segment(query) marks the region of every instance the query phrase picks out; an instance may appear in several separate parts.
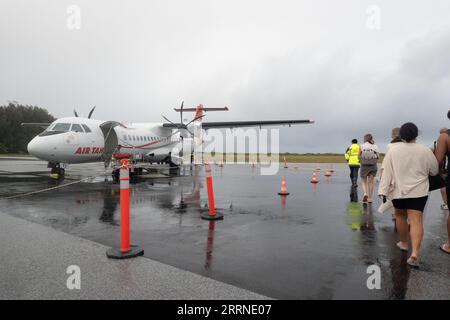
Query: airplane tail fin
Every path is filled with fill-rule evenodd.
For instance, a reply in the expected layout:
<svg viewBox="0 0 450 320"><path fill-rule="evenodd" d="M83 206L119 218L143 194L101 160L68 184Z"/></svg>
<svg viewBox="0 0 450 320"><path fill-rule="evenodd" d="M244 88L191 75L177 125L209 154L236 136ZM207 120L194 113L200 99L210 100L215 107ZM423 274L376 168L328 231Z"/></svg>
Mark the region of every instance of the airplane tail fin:
<svg viewBox="0 0 450 320"><path fill-rule="evenodd" d="M228 107L216 107L208 108L202 107L204 106L200 104L195 108L182 108L184 109L179 108L175 108L173 109L177 112L195 112L194 120L192 121L201 121L202 118L204 114L204 112L215 111L228 111Z"/></svg>

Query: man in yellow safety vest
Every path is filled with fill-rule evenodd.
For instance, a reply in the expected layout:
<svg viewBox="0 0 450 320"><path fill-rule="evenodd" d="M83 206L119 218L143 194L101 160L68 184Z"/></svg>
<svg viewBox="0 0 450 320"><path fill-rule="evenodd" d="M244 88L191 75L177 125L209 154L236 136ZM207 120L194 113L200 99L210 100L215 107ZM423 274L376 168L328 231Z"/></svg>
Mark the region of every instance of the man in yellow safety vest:
<svg viewBox="0 0 450 320"><path fill-rule="evenodd" d="M360 167L359 155L360 147L359 147L357 139L353 139L352 141L352 145L348 147L345 154L345 158L349 166L350 170L350 177L353 187L357 187L358 172Z"/></svg>

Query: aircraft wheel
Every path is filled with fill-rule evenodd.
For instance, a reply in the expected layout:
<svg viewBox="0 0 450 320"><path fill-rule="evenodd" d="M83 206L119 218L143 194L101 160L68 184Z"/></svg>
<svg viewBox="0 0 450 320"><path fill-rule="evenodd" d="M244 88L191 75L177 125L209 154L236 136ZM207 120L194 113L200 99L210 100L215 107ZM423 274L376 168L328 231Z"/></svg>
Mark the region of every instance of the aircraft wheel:
<svg viewBox="0 0 450 320"><path fill-rule="evenodd" d="M117 169L113 171L112 174L113 182L115 183L119 183L120 181L120 171L121 170Z"/></svg>

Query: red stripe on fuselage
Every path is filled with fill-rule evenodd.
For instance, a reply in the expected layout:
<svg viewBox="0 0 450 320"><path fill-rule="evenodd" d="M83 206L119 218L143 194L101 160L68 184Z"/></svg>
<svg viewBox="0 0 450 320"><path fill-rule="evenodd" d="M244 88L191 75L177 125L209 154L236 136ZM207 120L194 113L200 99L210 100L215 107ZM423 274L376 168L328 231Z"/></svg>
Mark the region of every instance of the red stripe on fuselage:
<svg viewBox="0 0 450 320"><path fill-rule="evenodd" d="M165 141L163 140L157 140L159 141L154 141L147 144L142 145L138 146L121 146L121 148L128 149L142 149L149 146L153 145L160 142Z"/></svg>

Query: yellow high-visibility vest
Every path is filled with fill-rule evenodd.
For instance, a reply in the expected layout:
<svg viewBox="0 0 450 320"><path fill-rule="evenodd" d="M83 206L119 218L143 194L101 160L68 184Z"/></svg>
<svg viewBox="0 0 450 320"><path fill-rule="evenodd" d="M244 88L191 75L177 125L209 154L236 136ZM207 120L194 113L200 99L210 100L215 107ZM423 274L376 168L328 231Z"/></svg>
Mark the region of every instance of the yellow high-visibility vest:
<svg viewBox="0 0 450 320"><path fill-rule="evenodd" d="M356 144L352 144L347 150L345 154L345 158L349 165L358 166L360 165L359 156L360 147Z"/></svg>

